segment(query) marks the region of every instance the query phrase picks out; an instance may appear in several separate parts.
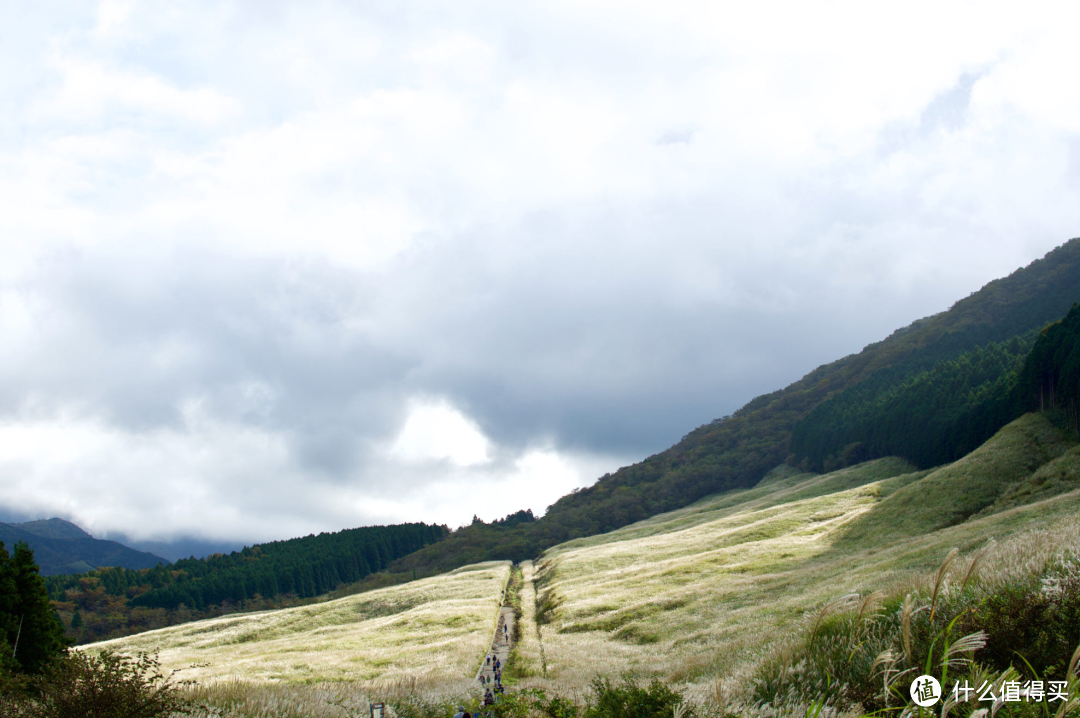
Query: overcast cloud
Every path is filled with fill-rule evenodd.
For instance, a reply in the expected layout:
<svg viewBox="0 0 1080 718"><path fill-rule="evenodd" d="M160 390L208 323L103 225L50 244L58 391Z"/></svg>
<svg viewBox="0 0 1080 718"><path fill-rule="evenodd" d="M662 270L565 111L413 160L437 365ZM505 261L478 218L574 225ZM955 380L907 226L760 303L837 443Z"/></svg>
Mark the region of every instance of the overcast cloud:
<svg viewBox="0 0 1080 718"><path fill-rule="evenodd" d="M672 444L689 430L950 304L1080 233L1080 53L1077 4L794 2L226 2L3 3L0 10L0 505L9 517L63 516L98 535L253 542L369 524L421 520L458 525L528 507L539 513L562 494Z"/></svg>

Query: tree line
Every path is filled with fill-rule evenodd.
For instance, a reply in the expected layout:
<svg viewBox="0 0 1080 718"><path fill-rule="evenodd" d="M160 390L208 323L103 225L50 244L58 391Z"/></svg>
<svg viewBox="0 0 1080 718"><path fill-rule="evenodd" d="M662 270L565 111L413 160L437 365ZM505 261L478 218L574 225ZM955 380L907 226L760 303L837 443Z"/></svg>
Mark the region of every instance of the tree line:
<svg viewBox="0 0 1080 718"><path fill-rule="evenodd" d="M216 554L200 559L190 558L149 569L104 568L87 574L50 576L43 578L49 594L62 614L68 615L68 625L82 640L93 640L218 614L231 607L269 608L325 594L341 586L355 582L385 569L395 560L445 538L450 530L445 526L412 523L393 526L364 527L256 545L228 554Z"/></svg>
<svg viewBox="0 0 1080 718"><path fill-rule="evenodd" d="M989 343L933 365L931 369L905 375L899 366L890 367L824 401L794 428L791 451L802 467L822 471L889 455L900 456L925 469L959 459L979 446L1009 422L1030 411L1053 411L1073 428L1077 427L1077 392L1080 385L1080 307L1074 305L1062 320L1001 342Z"/></svg>
<svg viewBox="0 0 1080 718"><path fill-rule="evenodd" d="M795 427L790 448L804 470L827 471L881 456L902 456L923 469L956 460L980 445L1016 416L1014 392L1019 374L1036 336L1034 331L1003 342L990 343L938 363L925 371L907 372L899 365L881 371L857 385L848 388L816 407Z"/></svg>
<svg viewBox="0 0 1080 718"><path fill-rule="evenodd" d="M1042 330L1017 380L1017 394L1020 411L1048 411L1060 413L1066 424L1076 431L1080 426L1080 306L1074 305L1064 319L1048 326Z"/></svg>

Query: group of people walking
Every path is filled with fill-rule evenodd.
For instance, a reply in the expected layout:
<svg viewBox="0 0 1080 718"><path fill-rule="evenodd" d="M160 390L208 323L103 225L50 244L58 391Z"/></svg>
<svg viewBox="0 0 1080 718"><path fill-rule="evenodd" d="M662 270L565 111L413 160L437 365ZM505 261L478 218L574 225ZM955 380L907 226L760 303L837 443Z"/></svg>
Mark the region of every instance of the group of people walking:
<svg viewBox="0 0 1080 718"><path fill-rule="evenodd" d="M496 654L489 654L485 660L485 665L488 668L481 672L480 681L485 687L485 697L489 694L491 694L492 688L487 686L493 685L495 692L499 693L503 693L502 680L502 663ZM491 676L484 675L489 669L492 674Z"/></svg>
<svg viewBox="0 0 1080 718"><path fill-rule="evenodd" d="M505 659L509 654L511 641L508 616L513 614L505 604L506 595L504 594L498 622L492 642L490 651L486 656L477 678L481 685L483 692L481 707L493 706L504 691L502 680ZM461 708L455 718L473 718L466 713Z"/></svg>

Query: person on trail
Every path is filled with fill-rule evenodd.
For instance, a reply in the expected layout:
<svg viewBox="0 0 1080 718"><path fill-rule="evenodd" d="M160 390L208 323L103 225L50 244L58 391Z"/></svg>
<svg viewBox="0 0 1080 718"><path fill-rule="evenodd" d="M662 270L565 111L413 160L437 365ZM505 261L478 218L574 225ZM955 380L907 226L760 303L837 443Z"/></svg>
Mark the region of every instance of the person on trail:
<svg viewBox="0 0 1080 718"><path fill-rule="evenodd" d="M463 718L467 715L464 707L458 705L457 712L452 718Z"/></svg>

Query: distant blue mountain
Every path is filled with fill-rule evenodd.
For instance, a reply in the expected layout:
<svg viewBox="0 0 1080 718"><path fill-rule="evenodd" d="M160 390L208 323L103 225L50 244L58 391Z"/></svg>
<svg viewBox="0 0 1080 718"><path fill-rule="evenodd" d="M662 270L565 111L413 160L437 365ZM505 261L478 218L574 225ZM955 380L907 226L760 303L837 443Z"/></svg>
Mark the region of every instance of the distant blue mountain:
<svg viewBox="0 0 1080 718"><path fill-rule="evenodd" d="M132 548L166 558L173 562L191 557L196 558L203 558L212 554L228 554L242 549L254 542L221 541L209 540L187 537L179 537L167 542L161 541L133 540L121 533L109 534L112 539Z"/></svg>
<svg viewBox="0 0 1080 718"><path fill-rule="evenodd" d="M73 523L57 518L19 523L0 523L0 540L10 552L18 541L25 541L34 552L35 559L43 575L83 573L103 566L118 566L131 569L151 568L160 563L167 564L172 562L153 554L133 549L114 541L96 539Z"/></svg>

